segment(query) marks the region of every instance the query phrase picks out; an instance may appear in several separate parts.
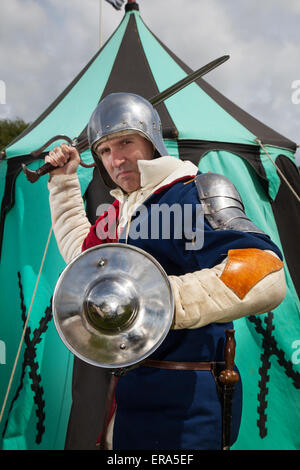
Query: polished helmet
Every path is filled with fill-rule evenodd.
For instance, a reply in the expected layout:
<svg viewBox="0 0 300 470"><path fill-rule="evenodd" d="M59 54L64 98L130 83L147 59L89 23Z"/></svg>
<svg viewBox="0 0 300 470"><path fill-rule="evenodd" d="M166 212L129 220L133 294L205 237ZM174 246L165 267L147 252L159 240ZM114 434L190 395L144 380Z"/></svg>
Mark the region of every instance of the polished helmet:
<svg viewBox="0 0 300 470"><path fill-rule="evenodd" d="M95 151L95 147L101 142L124 134L133 133L137 133L141 135L152 143L155 149L155 155L163 156L168 154L162 136L162 129L160 117L149 101L136 94L119 92L110 94L103 99L98 105L94 111L89 121L88 128L88 137L89 143L94 160L106 185L110 187L116 187L112 181Z"/></svg>

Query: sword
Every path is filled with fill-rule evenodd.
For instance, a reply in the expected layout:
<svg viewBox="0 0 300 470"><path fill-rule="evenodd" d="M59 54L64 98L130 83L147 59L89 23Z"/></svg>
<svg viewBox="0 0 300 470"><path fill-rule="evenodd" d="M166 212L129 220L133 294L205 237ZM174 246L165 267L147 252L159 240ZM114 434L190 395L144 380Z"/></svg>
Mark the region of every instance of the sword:
<svg viewBox="0 0 300 470"><path fill-rule="evenodd" d="M171 86L148 100L154 107L163 101L169 98L181 90L188 85L200 78L229 59L230 55L225 55L212 61L194 72L193 72ZM63 135L58 135L48 140L42 147L30 153L30 155L36 158L52 143L57 140L61 139L65 140L79 151L88 147L88 141L86 137L79 142L78 138L72 139L70 137ZM46 163L36 170L29 170L24 163L22 167L28 181L32 183L36 182L40 177L50 172L56 168L49 163ZM95 167L95 164L85 164L80 158L80 165L87 168Z"/></svg>
<svg viewBox="0 0 300 470"><path fill-rule="evenodd" d="M224 353L225 359L225 369L220 374L218 378L222 385L222 450L230 450L230 442L232 419L232 401L234 392L234 388L239 379L239 374L233 370L234 366L235 348L234 334L236 330L225 330L226 336Z"/></svg>

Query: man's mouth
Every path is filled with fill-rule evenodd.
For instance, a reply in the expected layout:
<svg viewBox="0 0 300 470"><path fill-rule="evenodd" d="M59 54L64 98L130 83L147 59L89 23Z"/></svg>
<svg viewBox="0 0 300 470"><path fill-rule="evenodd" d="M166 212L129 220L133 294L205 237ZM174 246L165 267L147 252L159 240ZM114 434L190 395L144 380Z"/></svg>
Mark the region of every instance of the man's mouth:
<svg viewBox="0 0 300 470"><path fill-rule="evenodd" d="M121 171L117 174L117 178L126 176L128 174L132 172L132 170L123 170Z"/></svg>

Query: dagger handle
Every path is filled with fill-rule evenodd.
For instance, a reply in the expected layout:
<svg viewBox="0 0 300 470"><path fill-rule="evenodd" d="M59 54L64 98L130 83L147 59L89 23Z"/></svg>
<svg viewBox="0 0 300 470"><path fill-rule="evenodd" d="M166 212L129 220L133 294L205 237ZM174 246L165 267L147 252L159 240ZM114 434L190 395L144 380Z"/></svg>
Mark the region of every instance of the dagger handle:
<svg viewBox="0 0 300 470"><path fill-rule="evenodd" d="M234 370L235 348L235 343L234 336L235 330L229 329L225 331L226 335L225 346L224 350L225 364L225 369L221 372L219 376L219 380L223 385L227 385L234 386L239 379L239 374Z"/></svg>
<svg viewBox="0 0 300 470"><path fill-rule="evenodd" d="M58 168L47 162L37 169L36 172L37 173L39 177L44 175Z"/></svg>
<svg viewBox="0 0 300 470"><path fill-rule="evenodd" d="M57 169L57 167L47 162L40 167L36 170L31 170L27 168L25 164L22 164L22 168L26 176L27 180L31 182L32 183L36 182L40 177L49 173L53 170ZM84 163L80 157L80 161L79 164L84 167L87 168L91 168L95 166L95 163L89 164Z"/></svg>
<svg viewBox="0 0 300 470"><path fill-rule="evenodd" d="M35 183L40 177L46 174L55 169L57 168L53 166L53 165L49 163L46 163L40 167L36 170L31 170L27 168L25 164L22 164L22 168L24 173L25 173L27 180L31 182L31 183Z"/></svg>

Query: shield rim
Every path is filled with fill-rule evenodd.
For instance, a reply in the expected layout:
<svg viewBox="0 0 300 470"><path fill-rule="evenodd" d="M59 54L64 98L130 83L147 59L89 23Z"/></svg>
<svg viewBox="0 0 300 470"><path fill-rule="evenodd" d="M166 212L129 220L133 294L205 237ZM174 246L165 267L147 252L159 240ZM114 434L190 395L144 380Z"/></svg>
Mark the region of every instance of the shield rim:
<svg viewBox="0 0 300 470"><path fill-rule="evenodd" d="M170 281L166 272L159 262L154 257L144 250L138 247L132 245L121 243L108 243L94 246L82 252L73 258L66 266L60 275L55 286L52 301L52 308L54 324L62 342L73 355L88 364L105 369L119 369L137 365L155 352L165 339L170 330L173 321L175 306L174 294L173 293ZM110 364L100 363L84 356L74 349L66 339L59 324L55 307L55 299L63 279L66 273L75 262L89 252L98 250L102 248L109 248L111 247L126 248L138 252L148 258L156 267L161 273L165 281L170 294L170 309L169 320L165 329L157 343L146 353L141 356L138 361L130 361L119 364Z"/></svg>

